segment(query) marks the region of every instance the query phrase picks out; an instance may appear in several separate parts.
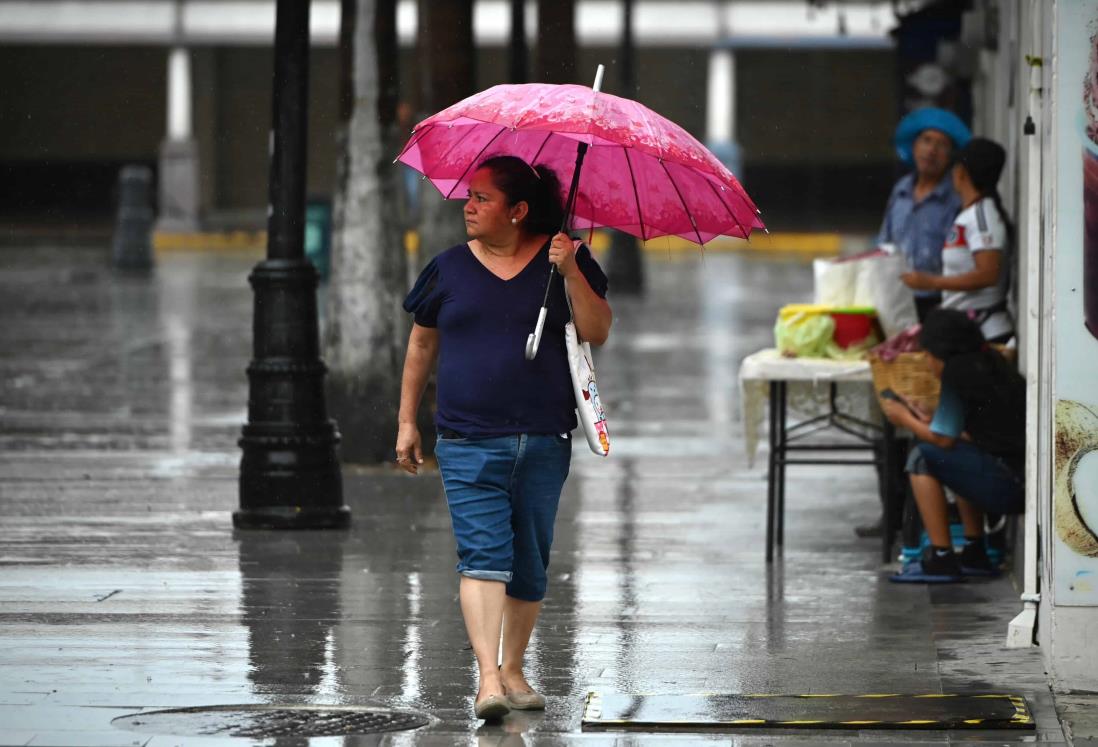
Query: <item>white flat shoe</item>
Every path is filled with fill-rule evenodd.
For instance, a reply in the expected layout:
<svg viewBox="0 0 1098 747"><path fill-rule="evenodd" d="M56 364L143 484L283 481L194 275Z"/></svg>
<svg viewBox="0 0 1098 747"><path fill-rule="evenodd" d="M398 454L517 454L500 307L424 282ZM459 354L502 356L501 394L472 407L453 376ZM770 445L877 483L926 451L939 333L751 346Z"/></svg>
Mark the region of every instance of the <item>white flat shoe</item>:
<svg viewBox="0 0 1098 747"><path fill-rule="evenodd" d="M546 700L544 696L536 691L526 692L512 692L508 691L506 697L511 709L516 710L544 710L546 706Z"/></svg>
<svg viewBox="0 0 1098 747"><path fill-rule="evenodd" d="M474 711L477 718L487 721L494 721L499 720L508 715L511 709L508 698L503 695L491 695L486 697L482 700L474 704Z"/></svg>

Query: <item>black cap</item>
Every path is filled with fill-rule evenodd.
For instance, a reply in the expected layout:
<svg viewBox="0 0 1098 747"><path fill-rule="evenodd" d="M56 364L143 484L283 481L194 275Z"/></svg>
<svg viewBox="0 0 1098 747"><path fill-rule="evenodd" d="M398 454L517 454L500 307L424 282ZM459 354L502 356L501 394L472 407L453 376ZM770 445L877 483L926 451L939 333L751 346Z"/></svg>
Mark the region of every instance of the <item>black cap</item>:
<svg viewBox="0 0 1098 747"><path fill-rule="evenodd" d="M982 192L989 192L994 190L1002 173L1006 159L1006 152L1002 146L991 140L979 137L973 137L959 152L956 157L956 161L964 166L974 186Z"/></svg>

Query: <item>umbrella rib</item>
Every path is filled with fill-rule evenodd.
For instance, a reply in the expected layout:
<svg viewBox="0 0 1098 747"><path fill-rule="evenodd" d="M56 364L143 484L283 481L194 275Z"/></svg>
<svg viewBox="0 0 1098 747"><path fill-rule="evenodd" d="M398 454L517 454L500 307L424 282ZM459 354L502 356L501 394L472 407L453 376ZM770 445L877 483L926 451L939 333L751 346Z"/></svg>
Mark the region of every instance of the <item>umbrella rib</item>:
<svg viewBox="0 0 1098 747"><path fill-rule="evenodd" d="M449 155L459 145L472 133L474 128L468 128L469 131L456 140L447 148L446 152L439 157L433 160L434 163L442 163ZM432 185L442 194L442 190L435 184L433 178L425 172L423 172L425 176L427 176Z"/></svg>
<svg viewBox="0 0 1098 747"><path fill-rule="evenodd" d="M746 240L750 237L750 230L744 227L744 226L738 219L735 214L721 196L720 193L711 181L706 178L705 181L711 188L721 204L729 215L744 234L743 238Z"/></svg>
<svg viewBox="0 0 1098 747"><path fill-rule="evenodd" d="M640 228L642 241L647 241L645 234L645 230L639 195L637 188L635 176L629 155L629 149L623 147L623 152L630 174L630 181L633 188L635 203L637 208L638 220Z"/></svg>
<svg viewBox="0 0 1098 747"><path fill-rule="evenodd" d="M421 130L417 132L413 132L413 136L400 152L394 161L395 162L399 160L406 153L412 148L412 146L417 144L425 137L427 133L434 129L435 125L433 124L428 124Z"/></svg>
<svg viewBox="0 0 1098 747"><path fill-rule="evenodd" d="M551 131L549 131L546 136L542 143L529 162L529 164L531 167L535 166L538 157L544 148L548 141L554 133Z"/></svg>
<svg viewBox="0 0 1098 747"><path fill-rule="evenodd" d="M458 179L445 196L445 199L450 199L454 191L461 183L470 170L479 160L481 156L495 141L503 132L507 131L507 128L501 126L501 128L481 149L477 154L469 163Z"/></svg>
<svg viewBox="0 0 1098 747"><path fill-rule="evenodd" d="M669 180L677 195L683 207L685 213L690 220L698 240L699 245L704 248L704 242L701 237L695 221L690 213L689 209L686 204L679 187L670 173L662 159L659 159L659 163L667 175Z"/></svg>

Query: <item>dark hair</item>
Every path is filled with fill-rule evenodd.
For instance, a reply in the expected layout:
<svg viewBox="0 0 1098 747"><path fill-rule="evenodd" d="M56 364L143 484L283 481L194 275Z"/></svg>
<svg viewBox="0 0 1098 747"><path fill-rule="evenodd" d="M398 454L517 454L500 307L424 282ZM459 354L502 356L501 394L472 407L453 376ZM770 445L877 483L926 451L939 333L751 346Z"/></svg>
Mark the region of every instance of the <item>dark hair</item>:
<svg viewBox="0 0 1098 747"><path fill-rule="evenodd" d="M942 376L965 402L979 409L993 402L1015 402L1022 406L1025 400L1025 382L1013 365L1000 353L987 345L978 325L963 310L937 308L929 313L923 323L918 340L926 352L945 362Z"/></svg>
<svg viewBox="0 0 1098 747"><path fill-rule="evenodd" d="M962 310L937 308L931 311L924 320L919 335L919 342L923 349L942 361L947 361L957 356L982 351L986 345L985 339L978 325Z"/></svg>
<svg viewBox="0 0 1098 747"><path fill-rule="evenodd" d="M510 206L525 201L529 208L524 228L528 233L553 235L560 231L564 218L560 195L561 187L559 179L551 169L542 165L533 167L516 156L501 155L488 158L479 165L478 169L487 169L491 172L493 183L505 196Z"/></svg>
<svg viewBox="0 0 1098 747"><path fill-rule="evenodd" d="M1003 205L997 189L997 185L1006 161L1006 152L999 144L986 138L974 137L956 154L955 162L964 167L974 187L984 196L991 197L1007 230L1008 238L1012 239L1014 235L1014 227Z"/></svg>

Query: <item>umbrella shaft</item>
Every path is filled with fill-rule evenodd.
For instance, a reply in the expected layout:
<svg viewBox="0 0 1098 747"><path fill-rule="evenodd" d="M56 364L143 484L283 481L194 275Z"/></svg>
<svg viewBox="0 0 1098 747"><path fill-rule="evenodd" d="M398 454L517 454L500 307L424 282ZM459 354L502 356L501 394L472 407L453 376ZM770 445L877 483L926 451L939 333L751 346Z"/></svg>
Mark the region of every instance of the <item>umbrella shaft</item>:
<svg viewBox="0 0 1098 747"><path fill-rule="evenodd" d="M582 166L585 155L589 147L587 143L581 142L577 144L577 152L576 163L564 209L564 214L561 227L561 232L568 232L570 221L570 217L574 209L578 191L579 180Z"/></svg>
<svg viewBox="0 0 1098 747"><path fill-rule="evenodd" d="M588 147L588 143L580 142L577 147L577 154L576 163L564 209L564 214L560 232L567 233L569 229L570 219L575 204L582 165ZM551 264L549 281L547 284L542 305L543 309L547 306L550 291L556 270L556 266Z"/></svg>

